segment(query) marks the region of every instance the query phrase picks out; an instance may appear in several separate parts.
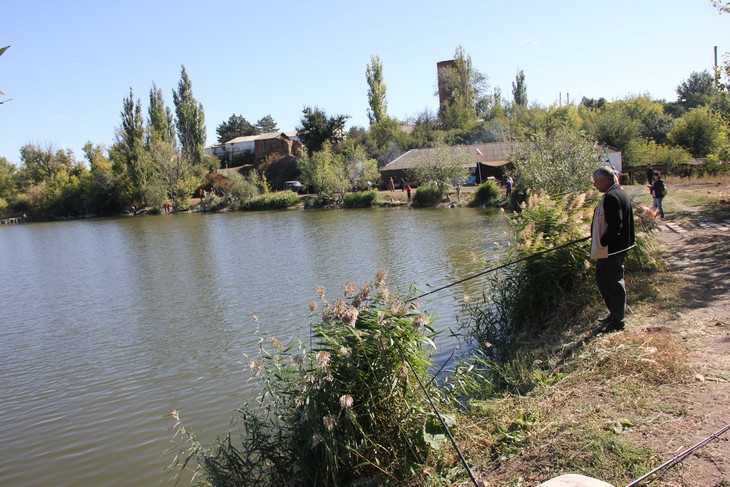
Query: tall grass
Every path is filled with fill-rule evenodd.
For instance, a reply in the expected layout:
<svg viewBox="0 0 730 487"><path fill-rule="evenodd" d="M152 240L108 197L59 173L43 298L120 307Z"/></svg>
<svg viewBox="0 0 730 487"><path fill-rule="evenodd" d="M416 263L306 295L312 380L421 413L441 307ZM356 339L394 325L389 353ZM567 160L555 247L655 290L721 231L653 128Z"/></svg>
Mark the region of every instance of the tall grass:
<svg viewBox="0 0 730 487"><path fill-rule="evenodd" d="M422 207L433 206L439 203L443 198L445 194L445 189L437 185L424 184L417 188L412 200L412 205Z"/></svg>
<svg viewBox="0 0 730 487"><path fill-rule="evenodd" d="M299 197L294 193L290 191L282 191L280 192L264 194L259 196L242 200L239 205L239 210L257 210L282 209L297 205L299 202Z"/></svg>
<svg viewBox="0 0 730 487"><path fill-rule="evenodd" d="M311 303L310 309L321 307L321 318L311 328L311 347L299 340L285 346L277 339L270 337L260 342L260 353L249 365L260 392L256 400L241 407L236 423L238 427L209 447L203 445L178 422L178 431L183 441L175 465L194 462L200 480L206 485L269 486L398 485L414 477L432 449L427 432L432 421L423 391L418 386L415 375L425 376L429 365L428 350L433 346L430 316L392 295L384 285L385 272L380 271L373 284L365 283L359 288L353 283L346 284L344 295L333 302L326 299L324 288L318 291L321 301Z"/></svg>
<svg viewBox="0 0 730 487"><path fill-rule="evenodd" d="M478 186L470 203L471 206L492 205L499 199L501 192L499 185L493 181L486 181L486 182Z"/></svg>
<svg viewBox="0 0 730 487"><path fill-rule="evenodd" d="M377 200L378 196L378 190L371 190L365 191L344 194L343 205L346 208L363 208L372 207Z"/></svg>

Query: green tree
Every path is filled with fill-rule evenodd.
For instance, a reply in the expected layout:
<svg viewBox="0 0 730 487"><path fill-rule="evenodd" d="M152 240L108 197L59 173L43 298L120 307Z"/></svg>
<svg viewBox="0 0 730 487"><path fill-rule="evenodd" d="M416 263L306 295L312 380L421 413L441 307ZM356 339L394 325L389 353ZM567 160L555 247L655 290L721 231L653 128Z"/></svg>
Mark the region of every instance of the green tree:
<svg viewBox="0 0 730 487"><path fill-rule="evenodd" d="M728 126L721 116L717 115L707 106L700 106L690 110L679 119L675 121L674 125L669 134L669 138L672 143L684 147L695 157L702 157L712 154L717 154L725 149L728 142Z"/></svg>
<svg viewBox="0 0 730 487"><path fill-rule="evenodd" d="M636 149L640 142L640 123L630 117L624 107L619 103L614 102L606 105L602 110L587 110L583 112L587 119L588 132L600 143L615 147L622 151L625 164L630 165L636 162Z"/></svg>
<svg viewBox="0 0 730 487"><path fill-rule="evenodd" d="M329 118L324 111L318 108L305 107L300 121L301 125L297 130L297 134L300 140L311 154L320 151L327 142L333 146L337 144L344 139L345 131L345 124L349 116L345 115L336 115Z"/></svg>
<svg viewBox="0 0 730 487"><path fill-rule="evenodd" d="M268 133L277 132L278 128L277 124L271 115L267 115L259 119L255 124L259 131L259 133Z"/></svg>
<svg viewBox="0 0 730 487"><path fill-rule="evenodd" d="M194 166L202 163L204 153L203 151L206 139L206 132L204 112L202 104L198 103L193 95L191 82L183 65L177 91L173 91L173 99L175 107L177 132L183 154Z"/></svg>
<svg viewBox="0 0 730 487"><path fill-rule="evenodd" d="M111 162L104 154L104 150L102 146L94 146L91 142L87 142L83 147L83 151L90 168L90 178L85 196L85 205L86 211L92 214L103 215L111 215L120 211L123 207L119 197L117 179L113 171Z"/></svg>
<svg viewBox="0 0 730 487"><path fill-rule="evenodd" d="M466 54L463 46L457 46L454 57L454 67L441 68L438 72L438 86L446 95L446 100L439 106L439 117L445 129L459 129L466 128L472 123L476 121L477 115L477 101L487 92L486 76L478 71L473 69L471 57Z"/></svg>
<svg viewBox="0 0 730 487"><path fill-rule="evenodd" d="M347 186L346 179L343 167L343 160L342 156L334 153L329 142L325 142L320 150L311 154L305 152L299 160L298 165L301 175L303 183L312 189L315 193L331 195Z"/></svg>
<svg viewBox="0 0 730 487"><path fill-rule="evenodd" d="M163 93L153 82L153 86L150 91L149 98L150 104L148 110L147 145L153 140L160 140L171 144L175 144L175 132L173 115L171 109L165 105Z"/></svg>
<svg viewBox="0 0 730 487"><path fill-rule="evenodd" d="M222 144L238 137L245 136L256 135L263 132L258 127L250 123L241 115L232 114L227 121L222 122L216 129L218 143Z"/></svg>
<svg viewBox="0 0 730 487"><path fill-rule="evenodd" d="M528 102L527 93L527 89L525 81L525 76L523 70L521 70L516 74L515 80L512 84L512 91L514 104L521 106L527 106Z"/></svg>
<svg viewBox="0 0 730 487"><path fill-rule="evenodd" d="M473 149L461 147L447 147L441 146L435 148L424 150L409 173L409 178L415 179L420 184L436 184L443 195L447 185L455 181L460 181L464 179L468 176L468 166L473 163Z"/></svg>
<svg viewBox="0 0 730 487"><path fill-rule="evenodd" d="M27 176L32 182L37 183L45 182L51 184L63 182L66 178L73 165L73 154L69 151L65 152L59 149L55 149L52 144L47 144L43 147L38 144L27 144L20 148L21 159L24 171Z"/></svg>
<svg viewBox="0 0 730 487"><path fill-rule="evenodd" d="M387 112L386 92L387 88L383 76L383 69L381 60L377 55L371 56L371 63L366 66L366 79L368 86L368 102L369 106L367 114L371 126L376 123L385 121L388 117Z"/></svg>
<svg viewBox="0 0 730 487"><path fill-rule="evenodd" d="M349 183L349 189L364 189L369 187L369 183L376 184L380 179L380 174L378 168L377 160L368 157L362 146L356 146L353 150L344 152L344 169L345 175Z"/></svg>
<svg viewBox="0 0 730 487"><path fill-rule="evenodd" d="M688 79L680 83L676 89L678 103L687 110L710 103L717 92L713 76L706 70L701 72L693 72Z"/></svg>
<svg viewBox="0 0 730 487"><path fill-rule="evenodd" d="M129 96L123 99L123 109L121 113L122 123L121 127L117 132L116 141L112 148L110 155L112 161L116 163L117 171L123 175L122 177L128 179L126 191L129 200L138 203L143 203L145 188L153 176L152 169L145 145L145 132L140 99L135 100L133 91L131 87Z"/></svg>
<svg viewBox="0 0 730 487"><path fill-rule="evenodd" d="M680 164L688 161L692 159L692 155L687 150L680 146L674 146L670 145L658 144L653 141L649 141L640 147L639 152L639 158L643 163L652 165L655 167L662 167L666 174Z"/></svg>
<svg viewBox="0 0 730 487"><path fill-rule="evenodd" d="M509 159L513 166L513 174L517 185L522 188L560 196L571 192L587 190L591 185L590 176L597 166L600 159L595 143L576 131L563 129L549 134L545 131L537 132L530 141L519 146Z"/></svg>
<svg viewBox="0 0 730 487"><path fill-rule="evenodd" d="M0 198L6 199L14 195L19 186L18 175L18 169L16 165L10 162L4 157L0 156Z"/></svg>

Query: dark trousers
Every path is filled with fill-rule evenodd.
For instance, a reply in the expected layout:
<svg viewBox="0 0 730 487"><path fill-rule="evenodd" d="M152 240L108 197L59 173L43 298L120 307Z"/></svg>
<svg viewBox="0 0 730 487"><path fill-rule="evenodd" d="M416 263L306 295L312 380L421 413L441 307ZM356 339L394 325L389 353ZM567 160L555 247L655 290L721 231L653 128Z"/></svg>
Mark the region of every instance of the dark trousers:
<svg viewBox="0 0 730 487"><path fill-rule="evenodd" d="M626 300L626 293L624 277L624 266L625 252L602 259L596 261L596 283L610 314L610 321L617 324L624 324Z"/></svg>

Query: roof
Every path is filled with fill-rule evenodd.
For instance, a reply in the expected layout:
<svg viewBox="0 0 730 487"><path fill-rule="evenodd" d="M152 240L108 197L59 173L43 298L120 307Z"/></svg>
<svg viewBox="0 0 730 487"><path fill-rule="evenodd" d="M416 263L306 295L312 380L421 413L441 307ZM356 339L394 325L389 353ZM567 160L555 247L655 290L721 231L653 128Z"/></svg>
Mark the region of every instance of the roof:
<svg viewBox="0 0 730 487"><path fill-rule="evenodd" d="M283 134L290 138L293 138L297 136L297 132L293 131L285 132L278 131L274 132L265 133L254 135L237 137L233 139L226 141L225 144L233 144L249 142L253 142L257 140L270 139L274 139L279 137Z"/></svg>
<svg viewBox="0 0 730 487"><path fill-rule="evenodd" d="M449 157L453 160L465 160L465 166L475 166L477 162L492 166L501 166L507 164L509 157L518 144L511 142L497 142L483 144L452 146L444 148L449 152ZM401 170L412 168L422 160L435 157L442 148L427 148L423 149L412 149L402 155L383 167L380 171Z"/></svg>

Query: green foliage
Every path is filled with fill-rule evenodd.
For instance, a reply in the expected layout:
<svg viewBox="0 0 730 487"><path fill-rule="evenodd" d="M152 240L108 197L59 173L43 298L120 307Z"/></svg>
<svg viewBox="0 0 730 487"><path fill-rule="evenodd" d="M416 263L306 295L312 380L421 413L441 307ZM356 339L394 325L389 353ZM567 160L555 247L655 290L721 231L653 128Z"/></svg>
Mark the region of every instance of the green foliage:
<svg viewBox="0 0 730 487"><path fill-rule="evenodd" d="M572 192L587 190L591 184L590 176L600 160L595 144L580 133L567 130L559 130L549 135L543 131L536 133L529 143L522 144L510 157L513 167L514 178L517 184L534 192L546 192L553 195L561 195Z"/></svg>
<svg viewBox="0 0 730 487"><path fill-rule="evenodd" d="M290 191L282 191L278 192L265 194L251 198L244 199L240 202L239 209L244 210L260 210L283 209L299 204L299 197L294 193Z"/></svg>
<svg viewBox="0 0 730 487"><path fill-rule="evenodd" d="M512 84L512 91L514 104L526 107L528 103L524 71L520 70L515 77L515 80Z"/></svg>
<svg viewBox="0 0 730 487"><path fill-rule="evenodd" d="M19 186L18 175L18 168L4 157L0 156L0 197L7 198L13 195L17 190Z"/></svg>
<svg viewBox="0 0 730 487"><path fill-rule="evenodd" d="M182 466L192 460L202 481L210 485L267 486L392 485L415 480L419 465L425 461L431 446L439 443L433 434L424 393L419 387L416 376L424 382L429 364L427 351L421 344L432 345L431 317L391 295L384 286L385 273L380 271L373 285L365 283L358 292L355 283L345 285L345 295L332 302L326 301L324 288L318 290L323 309L321 319L311 326L311 350L299 341L285 346L274 336L260 341L260 355L250 361L249 366L257 381L259 394L254 404L245 404L239 409L238 430L230 433L211 447L205 447L178 422L178 433L184 443L173 464ZM314 310L319 304L314 302L309 307Z"/></svg>
<svg viewBox="0 0 730 487"><path fill-rule="evenodd" d="M231 140L237 137L255 135L261 133L261 130L256 126L247 121L244 117L240 115L232 114L227 121L222 122L216 129L217 139L219 144L222 144Z"/></svg>
<svg viewBox="0 0 730 487"><path fill-rule="evenodd" d="M503 365L514 359L518 349L529 349L544 331L555 325L565 325L562 321L565 317L574 316L592 299L592 294L584 292L592 286L591 274L586 266L587 250L576 244L560 250L539 255L512 266L506 270L493 276L483 302L474 301L468 304L469 316L465 329L479 346L483 355ZM532 195L521 211L510 219L517 243L508 250L505 260L512 261L576 240L587 233L590 211L583 208L585 194L581 193L554 200L548 194Z"/></svg>
<svg viewBox="0 0 730 487"><path fill-rule="evenodd" d="M193 95L191 82L184 66L181 66L181 77L178 83L178 90L173 92L173 99L175 107L177 132L183 155L189 160L191 165L199 165L203 160L203 150L206 139L206 130L203 106L197 102Z"/></svg>
<svg viewBox="0 0 730 487"><path fill-rule="evenodd" d="M312 154L306 153L301 156L298 162L298 166L303 183L312 189L316 194L332 194L347 186L346 177L344 171L343 160L342 156L334 153L329 143L325 142L321 150Z"/></svg>
<svg viewBox="0 0 730 487"><path fill-rule="evenodd" d="M471 58L465 52L463 46L458 46L455 50L453 67L442 67L438 72L438 80L439 92L446 98L439 107L439 117L444 129L464 128L477 119L477 101L486 90L486 76L473 68Z"/></svg>
<svg viewBox="0 0 730 487"><path fill-rule="evenodd" d="M688 151L681 147L659 144L650 141L639 147L638 152L639 159L644 164L650 164L656 167L661 167L665 175L666 174L672 173L679 164L692 160L692 156Z"/></svg>
<svg viewBox="0 0 730 487"><path fill-rule="evenodd" d="M258 129L260 133L269 133L278 131L278 127L277 124L271 115L266 115L257 121L255 125Z"/></svg>
<svg viewBox="0 0 730 487"><path fill-rule="evenodd" d="M301 141L310 153L315 153L323 149L326 144L336 145L343 140L345 133L344 129L346 121L350 116L344 115L336 115L329 118L324 111L318 108L305 107L300 121L301 127L297 129L297 135Z"/></svg>
<svg viewBox="0 0 730 487"><path fill-rule="evenodd" d="M368 191L364 191L352 193L345 193L343 200L343 206L346 208L363 208L372 207L377 200L378 196L378 190L370 190Z"/></svg>
<svg viewBox="0 0 730 487"><path fill-rule="evenodd" d="M470 205L471 206L493 205L500 197L501 193L501 189L497 183L493 181L487 181L477 187Z"/></svg>
<svg viewBox="0 0 730 487"><path fill-rule="evenodd" d="M684 147L695 157L703 157L709 154L714 154L723 150L728 143L728 125L720 116L716 114L707 106L701 106L692 109L675 122L673 127L669 134L669 138L674 144Z"/></svg>
<svg viewBox="0 0 730 487"><path fill-rule="evenodd" d="M687 110L706 105L710 103L712 99L717 93L714 77L706 70L701 72L693 72L688 79L680 83L676 89L678 103Z"/></svg>
<svg viewBox="0 0 730 487"><path fill-rule="evenodd" d="M412 206L422 207L433 206L443 200L445 193L445 188L441 186L425 184L417 187L416 191L412 199Z"/></svg>
<svg viewBox="0 0 730 487"><path fill-rule="evenodd" d="M220 188L224 193L236 199L240 199L251 198L258 195L262 192L260 188L261 180L258 172L254 170L248 173L245 177L237 172L230 172L227 176L227 185Z"/></svg>
<svg viewBox="0 0 730 487"><path fill-rule="evenodd" d="M388 117L387 115L386 86L383 77L383 69L381 59L376 55L371 56L371 62L366 68L366 79L368 86L368 101L369 107L367 113L371 126L376 123L385 121Z"/></svg>
<svg viewBox="0 0 730 487"><path fill-rule="evenodd" d="M343 151L345 176L349 182L348 189L363 189L371 187L377 183L380 179L380 174L376 160L367 157L365 150L360 146L356 146L354 149Z"/></svg>
<svg viewBox="0 0 730 487"><path fill-rule="evenodd" d="M172 145L175 145L175 131L173 117L171 110L165 104L162 90L153 83L149 96L150 104L148 111L147 143L148 145L155 140L166 142Z"/></svg>
<svg viewBox="0 0 730 487"><path fill-rule="evenodd" d="M464 180L468 175L468 171L467 167L472 161L471 151L451 149L446 147L437 147L437 148L422 152L415 164L409 172L408 178L417 181L419 185L428 184L434 184L438 186L442 194L445 194L446 185L453 180Z"/></svg>

